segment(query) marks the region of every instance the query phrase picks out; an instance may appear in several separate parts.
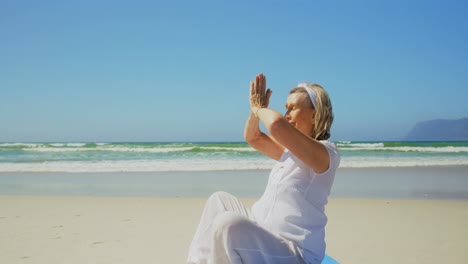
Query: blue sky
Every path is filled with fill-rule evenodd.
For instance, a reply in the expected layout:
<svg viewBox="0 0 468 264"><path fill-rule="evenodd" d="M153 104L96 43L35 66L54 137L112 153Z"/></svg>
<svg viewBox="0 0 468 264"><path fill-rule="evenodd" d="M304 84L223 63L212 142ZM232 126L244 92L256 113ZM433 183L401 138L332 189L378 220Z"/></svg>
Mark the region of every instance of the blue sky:
<svg viewBox="0 0 468 264"><path fill-rule="evenodd" d="M329 91L334 108L335 120L331 135L333 140L399 140L418 122L437 118L456 119L468 116L468 52L468 4L458 1L224 1L0 1L0 142L35 141L242 141L243 127L249 112L248 83L260 71L267 75L267 84L273 91L270 107L283 112L288 91L298 82L307 81L321 84Z"/></svg>

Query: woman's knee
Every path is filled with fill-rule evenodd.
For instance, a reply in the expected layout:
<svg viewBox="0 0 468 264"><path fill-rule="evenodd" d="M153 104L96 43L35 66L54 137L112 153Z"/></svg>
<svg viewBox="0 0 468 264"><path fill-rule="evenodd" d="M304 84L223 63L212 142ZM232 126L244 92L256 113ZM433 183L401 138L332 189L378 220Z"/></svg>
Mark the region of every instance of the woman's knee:
<svg viewBox="0 0 468 264"><path fill-rule="evenodd" d="M223 191L217 191L213 193L212 193L208 199L208 201L214 200L219 201L217 200L222 200L224 199L234 197L231 194Z"/></svg>
<svg viewBox="0 0 468 264"><path fill-rule="evenodd" d="M240 235L248 235L249 233L245 231L249 231L254 223L246 217L238 213L234 212L224 212L215 217L213 221L213 225L215 236L222 236L226 239L231 239Z"/></svg>
<svg viewBox="0 0 468 264"><path fill-rule="evenodd" d="M216 191L218 192L215 192L208 198L205 205L211 208L215 208L218 211L232 211L227 209L227 205L231 203L231 201L235 200L234 196L226 192L220 191Z"/></svg>

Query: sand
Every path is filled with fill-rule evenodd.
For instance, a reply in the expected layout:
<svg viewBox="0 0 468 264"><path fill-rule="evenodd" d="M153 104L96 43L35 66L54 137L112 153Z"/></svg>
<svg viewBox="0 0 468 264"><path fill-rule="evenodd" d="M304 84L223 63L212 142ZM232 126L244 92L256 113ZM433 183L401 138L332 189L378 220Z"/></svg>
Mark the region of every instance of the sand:
<svg viewBox="0 0 468 264"><path fill-rule="evenodd" d="M68 196L0 196L0 263L33 263L38 264L77 263L184 263L188 246L199 219L205 199L193 198L122 197ZM329 221L327 228L327 253L342 263L350 264L375 263L466 263L468 256L468 201L442 200L351 199L341 199L335 198L330 200L327 210ZM247 205L251 205L255 199L242 199Z"/></svg>

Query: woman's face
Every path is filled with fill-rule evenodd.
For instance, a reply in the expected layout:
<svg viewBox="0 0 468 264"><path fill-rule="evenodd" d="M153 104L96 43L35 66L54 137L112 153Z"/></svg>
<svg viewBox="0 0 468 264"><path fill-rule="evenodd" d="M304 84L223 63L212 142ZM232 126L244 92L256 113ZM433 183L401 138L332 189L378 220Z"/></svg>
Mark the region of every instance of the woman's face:
<svg viewBox="0 0 468 264"><path fill-rule="evenodd" d="M308 136L310 136L313 134L315 123L314 119L315 115L315 111L312 107L312 104L307 94L300 92L298 93L294 93L289 95L287 99L286 106L286 112L284 116L289 122L291 124L296 127L299 131Z"/></svg>

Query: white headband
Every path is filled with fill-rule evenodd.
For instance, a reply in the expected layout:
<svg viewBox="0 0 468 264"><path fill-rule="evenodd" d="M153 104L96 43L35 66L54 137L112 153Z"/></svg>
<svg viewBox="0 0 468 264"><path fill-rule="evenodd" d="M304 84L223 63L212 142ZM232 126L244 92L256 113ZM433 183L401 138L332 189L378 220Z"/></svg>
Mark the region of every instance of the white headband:
<svg viewBox="0 0 468 264"><path fill-rule="evenodd" d="M314 108L314 109L318 109L316 107L316 98L317 96L314 90L307 85L307 83L300 83L296 86L299 87L305 88L305 89L307 92Z"/></svg>

